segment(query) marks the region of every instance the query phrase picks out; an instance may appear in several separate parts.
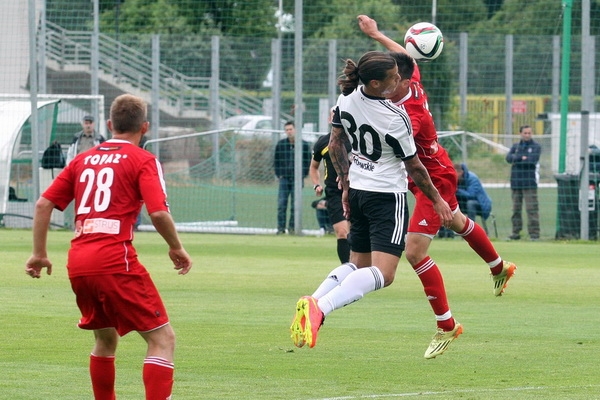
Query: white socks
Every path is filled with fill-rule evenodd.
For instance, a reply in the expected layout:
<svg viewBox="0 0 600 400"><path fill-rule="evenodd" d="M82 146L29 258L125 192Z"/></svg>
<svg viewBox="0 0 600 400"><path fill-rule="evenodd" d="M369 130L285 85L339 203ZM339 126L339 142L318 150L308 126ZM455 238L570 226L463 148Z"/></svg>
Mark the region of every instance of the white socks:
<svg viewBox="0 0 600 400"><path fill-rule="evenodd" d="M384 287L384 277L380 270L375 266L370 266L372 267L356 269L347 273L345 279L341 279L337 274L337 279L342 282L335 286L327 293L318 299L318 306L323 312L325 316L337 309L359 300L366 294ZM331 277L339 269L345 266L349 268L349 264L345 264L333 270L331 274L315 293L319 292L322 286L329 281L334 281ZM347 268L339 272L348 272ZM353 264L352 267L356 268Z"/></svg>
<svg viewBox="0 0 600 400"><path fill-rule="evenodd" d="M348 275L357 269L355 265L351 263L344 263L331 271L327 277L316 290L311 296L318 299L330 292L334 288L340 284Z"/></svg>

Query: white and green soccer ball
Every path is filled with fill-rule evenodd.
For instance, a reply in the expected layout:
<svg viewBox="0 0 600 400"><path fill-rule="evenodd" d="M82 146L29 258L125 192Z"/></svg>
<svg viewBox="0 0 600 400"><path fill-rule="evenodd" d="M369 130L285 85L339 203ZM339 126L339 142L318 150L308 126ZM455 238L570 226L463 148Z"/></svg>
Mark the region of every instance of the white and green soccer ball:
<svg viewBox="0 0 600 400"><path fill-rule="evenodd" d="M421 22L415 24L408 29L405 35L404 41L407 52L416 60L433 60L441 54L444 44L443 34L438 27L431 23L425 22Z"/></svg>

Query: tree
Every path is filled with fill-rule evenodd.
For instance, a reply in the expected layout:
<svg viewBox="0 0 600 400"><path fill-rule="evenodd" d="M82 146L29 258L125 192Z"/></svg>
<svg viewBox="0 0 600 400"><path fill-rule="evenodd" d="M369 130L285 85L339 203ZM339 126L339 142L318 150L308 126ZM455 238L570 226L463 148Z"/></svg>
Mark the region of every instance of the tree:
<svg viewBox="0 0 600 400"><path fill-rule="evenodd" d="M487 20L487 8L482 0L474 0L459 2L452 0L440 0L438 3L438 8L436 24L443 32L464 32L468 30L470 26L479 22Z"/></svg>
<svg viewBox="0 0 600 400"><path fill-rule="evenodd" d="M444 32L461 32L467 30L470 25L488 18L487 9L484 0L472 0L460 2L453 0L439 0L436 2L435 15L436 15L435 24ZM434 11L431 2L419 0L393 0L393 3L400 5L402 8L402 16L404 20L408 21L411 25L418 22L433 22L432 19Z"/></svg>
<svg viewBox="0 0 600 400"><path fill-rule="evenodd" d="M472 26L472 30L481 33L506 34L515 34L530 35L535 34L548 35L557 34L557 27L561 26L562 6L561 2L553 0L541 0L526 2L518 0L506 0L501 8L493 17L488 20L480 22ZM549 15L559 17L553 20L544 17Z"/></svg>
<svg viewBox="0 0 600 400"><path fill-rule="evenodd" d="M89 0L46 0L46 19L55 23L68 30L89 30L91 26L92 4Z"/></svg>
<svg viewBox="0 0 600 400"><path fill-rule="evenodd" d="M205 26L212 26L217 27L223 36L240 36L244 35L266 37L274 37L276 33L276 24L274 0L247 0L243 1L227 0L209 0L205 1L191 0L179 0L178 3L183 15L187 21L188 25L192 26L195 33L202 33Z"/></svg>
<svg viewBox="0 0 600 400"><path fill-rule="evenodd" d="M488 18L491 18L502 6L504 2L504 0L484 0L486 6L488 10Z"/></svg>
<svg viewBox="0 0 600 400"><path fill-rule="evenodd" d="M151 34L159 34L163 33L174 34L188 34L192 33L192 29L185 18L181 16L181 11L176 3L171 2L168 0L128 0L122 3L116 3L114 8L105 11L102 15L100 24L102 33L109 34L113 32L120 33Z"/></svg>

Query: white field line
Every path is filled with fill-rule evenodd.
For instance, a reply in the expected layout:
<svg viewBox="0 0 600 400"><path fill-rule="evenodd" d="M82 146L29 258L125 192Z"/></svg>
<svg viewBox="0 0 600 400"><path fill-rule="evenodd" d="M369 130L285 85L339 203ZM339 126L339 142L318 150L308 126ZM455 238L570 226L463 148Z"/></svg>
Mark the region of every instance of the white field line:
<svg viewBox="0 0 600 400"><path fill-rule="evenodd" d="M491 389L465 389L445 391L429 391L389 394L375 394L367 395L334 397L313 399L310 400L344 400L367 399L399 398L414 397L432 397L446 395L477 393L504 392L544 391L545 390L570 389L596 388L600 387L600 385L576 385L572 386L533 386Z"/></svg>

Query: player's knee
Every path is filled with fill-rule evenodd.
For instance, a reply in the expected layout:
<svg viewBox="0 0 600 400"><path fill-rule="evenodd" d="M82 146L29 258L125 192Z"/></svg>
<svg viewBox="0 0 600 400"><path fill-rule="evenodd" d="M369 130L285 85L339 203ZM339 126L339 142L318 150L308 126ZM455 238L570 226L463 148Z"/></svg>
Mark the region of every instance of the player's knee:
<svg viewBox="0 0 600 400"><path fill-rule="evenodd" d="M462 212L462 210L459 210L459 211L455 213L453 219L449 228L456 232L460 232L465 228L467 221L467 216L465 216Z"/></svg>
<svg viewBox="0 0 600 400"><path fill-rule="evenodd" d="M381 276L383 277L383 287L386 287L392 284L395 278L396 269L391 267L392 266L384 265L381 265L377 266L373 266L376 268L381 272Z"/></svg>
<svg viewBox="0 0 600 400"><path fill-rule="evenodd" d="M174 352L176 339L175 333L170 324L168 324L154 331L142 334L142 335L146 340L149 347L150 353L154 353L169 354Z"/></svg>
<svg viewBox="0 0 600 400"><path fill-rule="evenodd" d="M384 287L390 286L393 283L395 278L395 274L388 275L384 274Z"/></svg>
<svg viewBox="0 0 600 400"><path fill-rule="evenodd" d="M163 338L162 337L163 345L164 347L169 349L174 350L176 341L176 336L174 331L171 326L172 325L167 325L168 329L167 329Z"/></svg>
<svg viewBox="0 0 600 400"><path fill-rule="evenodd" d="M413 242L408 242L404 253L407 261L413 266L420 262L427 254L425 248L425 252L420 246Z"/></svg>
<svg viewBox="0 0 600 400"><path fill-rule="evenodd" d="M117 333L115 329L112 328L108 329L94 330L95 342L94 348L92 352L94 355L103 357L104 356L110 356L115 354L117 347L119 338Z"/></svg>

